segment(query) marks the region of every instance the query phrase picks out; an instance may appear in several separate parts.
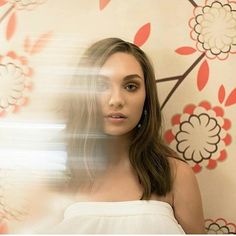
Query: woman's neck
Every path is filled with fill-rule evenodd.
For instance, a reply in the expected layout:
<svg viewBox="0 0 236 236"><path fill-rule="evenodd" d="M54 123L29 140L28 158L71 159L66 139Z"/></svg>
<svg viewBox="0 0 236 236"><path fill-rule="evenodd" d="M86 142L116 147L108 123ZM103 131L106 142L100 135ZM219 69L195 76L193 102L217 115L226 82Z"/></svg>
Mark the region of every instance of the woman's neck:
<svg viewBox="0 0 236 236"><path fill-rule="evenodd" d="M120 184L125 185L124 183L127 183L128 179L133 184L137 177L130 163L129 156L129 152L130 142L128 138L124 137L115 137L113 136L108 139L106 143L107 148L106 152L107 160L107 164L105 168L100 172L98 172L93 181L86 183L80 189L79 194L75 197L82 196L91 200L97 199L97 197L106 199L107 197L112 195L112 186ZM127 179L124 182L124 178Z"/></svg>
<svg viewBox="0 0 236 236"><path fill-rule="evenodd" d="M129 152L130 142L128 137L120 136L116 137L112 137L112 138L108 140L108 165L110 168L113 167L129 167L130 165L129 156Z"/></svg>

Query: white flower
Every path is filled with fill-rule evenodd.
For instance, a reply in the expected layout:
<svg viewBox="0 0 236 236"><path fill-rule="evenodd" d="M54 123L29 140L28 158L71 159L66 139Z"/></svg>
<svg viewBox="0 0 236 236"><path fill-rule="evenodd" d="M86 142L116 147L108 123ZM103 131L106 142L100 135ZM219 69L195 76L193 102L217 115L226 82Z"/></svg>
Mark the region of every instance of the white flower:
<svg viewBox="0 0 236 236"><path fill-rule="evenodd" d="M176 114L173 116L171 121L172 125L171 129L167 130L164 135L166 142L174 149L186 160L192 165L194 171L197 172L201 171L202 166L205 165L209 169L214 169L217 165L217 161L224 161L227 157L226 147L232 142L231 136L228 132L231 126L231 121L224 117L224 109L218 106L213 106L207 101L202 101L197 105L189 104L184 107L182 114Z"/></svg>
<svg viewBox="0 0 236 236"><path fill-rule="evenodd" d="M175 137L172 143L176 148L178 152L182 154L185 160L193 161L195 163L199 163L205 160L213 159L217 159L220 155L221 151L224 150L225 146L224 138L225 138L227 134L226 129L222 128L224 124L224 118L220 116L216 115L215 111L211 109L206 110L204 107L199 106L195 108L191 114L185 113L181 115L179 124L173 125L172 132Z"/></svg>
<svg viewBox="0 0 236 236"><path fill-rule="evenodd" d="M38 5L41 4L47 0L8 0L9 3L14 4L15 4L15 5L18 10L27 9L31 10L32 9Z"/></svg>
<svg viewBox="0 0 236 236"><path fill-rule="evenodd" d="M200 6L195 9L194 13L195 17L190 20L190 26L193 30L191 31L191 35L193 39L197 41L197 46L198 50L202 52L206 52L207 58L213 58L217 57L220 59L226 59L230 53L235 53L236 51L236 4L228 1L229 0L215 1L206 1L206 5L203 7Z"/></svg>
<svg viewBox="0 0 236 236"><path fill-rule="evenodd" d="M5 109L10 106L14 106L17 102L17 100L19 100L22 98L25 85L25 76L23 73L21 68L12 63L7 63L9 64L0 64L0 107L1 109Z"/></svg>
<svg viewBox="0 0 236 236"><path fill-rule="evenodd" d="M217 120L213 118L206 114L200 114L199 116L195 115L191 115L188 120L180 124L180 131L177 133L176 138L178 142L177 147L178 151L184 154L185 160L192 159L196 162L200 162L203 159L208 159L213 155L211 154L216 152L218 148L217 144L218 144L221 138L220 135L221 128L217 122Z"/></svg>
<svg viewBox="0 0 236 236"><path fill-rule="evenodd" d="M206 231L207 229L207 234L235 234L236 230L236 225L232 223L228 223L225 219L221 218L218 219L214 221L210 219L206 220L205 225Z"/></svg>

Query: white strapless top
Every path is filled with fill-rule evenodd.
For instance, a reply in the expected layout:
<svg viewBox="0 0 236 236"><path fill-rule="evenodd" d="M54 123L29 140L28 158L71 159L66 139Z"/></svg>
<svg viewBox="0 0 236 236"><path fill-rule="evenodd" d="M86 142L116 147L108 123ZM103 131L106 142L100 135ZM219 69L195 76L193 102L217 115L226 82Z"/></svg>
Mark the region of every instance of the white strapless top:
<svg viewBox="0 0 236 236"><path fill-rule="evenodd" d="M63 221L54 228L50 233L63 234L185 234L182 228L178 223L174 216L173 209L168 203L154 200L138 200L134 201L110 202L76 202L69 206L65 211Z"/></svg>

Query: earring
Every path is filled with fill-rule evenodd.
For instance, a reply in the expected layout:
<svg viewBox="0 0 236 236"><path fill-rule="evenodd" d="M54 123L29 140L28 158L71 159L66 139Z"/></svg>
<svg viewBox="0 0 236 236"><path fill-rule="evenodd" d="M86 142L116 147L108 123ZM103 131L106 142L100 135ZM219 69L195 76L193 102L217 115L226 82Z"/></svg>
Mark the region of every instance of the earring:
<svg viewBox="0 0 236 236"><path fill-rule="evenodd" d="M147 110L145 109L143 113L144 117L144 120L146 118L147 114ZM139 123L138 126L138 128L141 128L142 127L142 123Z"/></svg>

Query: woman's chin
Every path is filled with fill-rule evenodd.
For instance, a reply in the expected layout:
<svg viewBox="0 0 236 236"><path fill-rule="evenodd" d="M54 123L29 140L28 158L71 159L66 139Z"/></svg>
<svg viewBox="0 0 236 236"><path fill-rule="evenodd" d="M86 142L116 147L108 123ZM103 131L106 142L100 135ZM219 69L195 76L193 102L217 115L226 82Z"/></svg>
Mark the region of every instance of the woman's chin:
<svg viewBox="0 0 236 236"><path fill-rule="evenodd" d="M125 136L131 131L123 130L109 129L108 131L108 129L104 131L106 135L111 136L118 136L116 137L121 136Z"/></svg>

